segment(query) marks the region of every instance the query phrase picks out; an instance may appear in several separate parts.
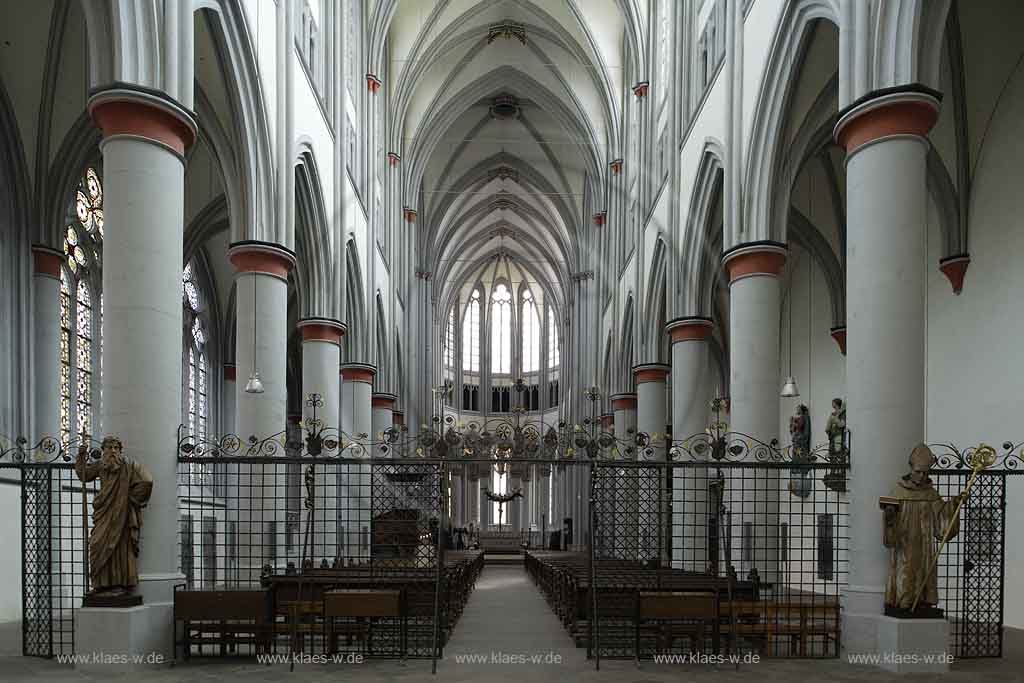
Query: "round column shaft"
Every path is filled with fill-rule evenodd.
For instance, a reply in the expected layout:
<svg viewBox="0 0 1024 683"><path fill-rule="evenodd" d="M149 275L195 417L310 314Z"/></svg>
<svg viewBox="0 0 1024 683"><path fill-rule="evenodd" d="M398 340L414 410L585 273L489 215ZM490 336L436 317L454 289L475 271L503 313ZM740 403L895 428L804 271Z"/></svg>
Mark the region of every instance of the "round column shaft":
<svg viewBox="0 0 1024 683"><path fill-rule="evenodd" d="M667 453L665 437L667 423L667 378L672 369L670 365L654 363L633 366L637 398L637 428L639 432L647 434L650 439L649 447L639 450L638 459L664 463ZM652 466L638 471L639 509L641 513L639 518L638 559L643 562L661 561L663 567L668 565L670 507L664 484L666 469Z"/></svg>
<svg viewBox="0 0 1024 683"><path fill-rule="evenodd" d="M307 318L299 321L298 326L302 339L302 404L305 432L322 428L326 430L338 429L337 417L340 413L340 388L337 379L337 370L340 360L340 344L347 327L339 321L327 318ZM313 532L306 556L312 559L314 566L319 566L322 559L332 563L336 553L335 522L338 507L336 467L325 465L314 468L314 497L317 506L314 511Z"/></svg>
<svg viewBox="0 0 1024 683"><path fill-rule="evenodd" d="M772 242L743 244L726 252L724 262L730 281L730 378L731 430L744 433L763 443L771 443L778 435L780 399L779 353L780 288L779 277L786 260L786 245ZM763 582L775 583L778 579L778 543L780 478L777 471L756 472L741 484L747 493L740 510L733 510L734 533L730 536L742 552L745 533L751 533L750 543L752 559L740 563L738 570L746 574L755 568ZM730 473L739 477L743 473Z"/></svg>
<svg viewBox="0 0 1024 683"><path fill-rule="evenodd" d="M703 434L708 422L710 396L708 391L710 358L707 341L713 330L712 321L706 318L690 317L672 320L666 327L671 341L672 365L672 421L674 436L677 441L684 441L697 434ZM708 510L707 472L704 468L683 467L672 470L672 500L673 519L672 567L690 571L704 572L707 567L707 532Z"/></svg>
<svg viewBox="0 0 1024 683"><path fill-rule="evenodd" d="M878 506L878 496L887 495L906 470L909 452L924 439L925 354L924 349L926 271L925 266L928 132L938 118L938 94L917 87L867 96L842 114L834 132L837 140L847 151L847 357L848 423L855 445L849 490L849 578L844 600L844 634L851 634L844 646L866 652L875 650L874 638L878 615L882 614L890 551L881 543L882 516Z"/></svg>
<svg viewBox="0 0 1024 683"><path fill-rule="evenodd" d="M386 393L373 393L371 400L371 416L372 430L371 435L373 441L381 441L385 439L386 433L394 426L394 415L393 410L397 398L394 394ZM379 452L374 455L380 456Z"/></svg>
<svg viewBox="0 0 1024 683"><path fill-rule="evenodd" d="M232 243L227 256L236 269L236 365L244 380L236 382L236 435L244 441L254 436L260 441L287 429L286 357L287 353L287 277L296 262L293 253L279 245L256 241ZM237 519L239 576L243 582L257 580L263 564L277 564L277 551L285 532L284 490L285 482L284 467L269 462L265 465L237 464L237 492L228 500L227 515L229 523Z"/></svg>
<svg viewBox="0 0 1024 683"><path fill-rule="evenodd" d="M182 323L181 265L183 261L184 151L196 138L196 126L190 114L170 98L128 88L112 88L92 95L88 110L103 133L104 206L105 228L103 263L102 372L102 424L107 433L122 438L125 456L143 464L153 476L153 487L141 531L138 563L139 589L145 604L171 606L173 585L181 580L177 543L173 542L178 532L177 463L167 446L176 442L181 413ZM164 630L170 639L170 613Z"/></svg>
<svg viewBox="0 0 1024 683"><path fill-rule="evenodd" d="M345 557L349 563L368 561L370 552L371 478L371 466L358 463L344 463L340 465L338 484L341 498L339 502L339 555ZM376 455L368 444L372 439L372 389L376 370L375 366L361 363L350 363L341 366L342 386L342 428L348 443L353 444L342 453L345 457L368 458Z"/></svg>
<svg viewBox="0 0 1024 683"><path fill-rule="evenodd" d="M619 480L615 483L605 481L602 487L605 492L603 500L598 502L604 510L595 511L606 520L599 525L607 557L628 560L637 560L637 542L639 538L639 468L623 468L618 472ZM638 456L635 442L637 433L637 393L620 393L610 397L614 418L615 436L620 450L618 458L627 461L635 461ZM610 476L606 470L601 476L606 479Z"/></svg>
<svg viewBox="0 0 1024 683"><path fill-rule="evenodd" d="M34 444L44 437L61 438L60 413L60 374L61 370L60 347L60 273L63 257L59 251L40 246L33 246L33 295L34 427Z"/></svg>

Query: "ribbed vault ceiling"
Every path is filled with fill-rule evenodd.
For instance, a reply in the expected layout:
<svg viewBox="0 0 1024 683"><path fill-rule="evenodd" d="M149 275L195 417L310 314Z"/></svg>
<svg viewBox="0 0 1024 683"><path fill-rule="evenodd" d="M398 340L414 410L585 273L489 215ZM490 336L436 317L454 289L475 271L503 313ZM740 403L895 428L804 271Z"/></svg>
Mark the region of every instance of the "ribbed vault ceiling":
<svg viewBox="0 0 1024 683"><path fill-rule="evenodd" d="M609 161L620 156L618 122L624 83L623 56L636 37L630 28L643 23L616 0L547 0L539 4L523 0L405 0L383 1L372 18L373 26L386 26L386 43L378 37L371 49L371 69L374 53L388 59L389 149L402 152L405 202L420 207L419 230L420 262L435 273L436 293L445 306L500 253L519 265L565 309L572 273L579 271L593 212L605 209L605 178Z"/></svg>

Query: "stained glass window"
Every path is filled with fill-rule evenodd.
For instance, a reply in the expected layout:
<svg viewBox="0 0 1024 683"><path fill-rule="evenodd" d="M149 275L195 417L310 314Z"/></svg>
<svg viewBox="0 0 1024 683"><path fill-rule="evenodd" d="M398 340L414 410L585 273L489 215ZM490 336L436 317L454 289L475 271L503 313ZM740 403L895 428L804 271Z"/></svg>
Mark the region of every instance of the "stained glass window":
<svg viewBox="0 0 1024 683"><path fill-rule="evenodd" d="M192 262L184 268L182 277L184 314L187 325L186 337L183 345L186 350L184 376L186 380L185 393L185 422L191 434L201 437L207 435L208 411L208 388L207 375L208 367L205 350L207 337L203 323L200 290L196 281Z"/></svg>
<svg viewBox="0 0 1024 683"><path fill-rule="evenodd" d="M496 286L492 295L491 310L491 372L498 374L511 374L512 314L512 295L507 285L501 283Z"/></svg>
<svg viewBox="0 0 1024 683"><path fill-rule="evenodd" d="M102 296L98 291L101 280L101 259L104 224L102 184L98 172L92 167L85 169L70 200L64 236L65 267L60 272L60 437L65 444L83 432L91 435L94 427L96 378L100 369L100 354L97 350L103 348L99 333L102 323Z"/></svg>
<svg viewBox="0 0 1024 683"><path fill-rule="evenodd" d="M522 372L527 373L537 372L540 368L541 336L541 326L536 303L530 290L523 291L522 303Z"/></svg>
<svg viewBox="0 0 1024 683"><path fill-rule="evenodd" d="M551 306L547 306L548 330L548 367L552 369L558 367L560 363L560 350L559 350L557 322L554 310Z"/></svg>
<svg viewBox="0 0 1024 683"><path fill-rule="evenodd" d="M474 289L467 306L463 324L463 370L471 372L480 372L480 330L481 296L479 289Z"/></svg>

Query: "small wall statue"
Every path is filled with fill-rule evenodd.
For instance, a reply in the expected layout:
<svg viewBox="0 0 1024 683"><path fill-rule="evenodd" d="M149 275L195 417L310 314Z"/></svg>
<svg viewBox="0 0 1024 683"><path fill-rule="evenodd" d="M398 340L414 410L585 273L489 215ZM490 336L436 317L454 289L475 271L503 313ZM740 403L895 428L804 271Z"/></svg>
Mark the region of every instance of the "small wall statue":
<svg viewBox="0 0 1024 683"><path fill-rule="evenodd" d="M93 500L93 527L89 535L88 564L91 589L83 601L83 606L128 606L141 604L141 596L134 594L138 581L139 536L142 525L142 510L148 502L153 488L153 477L141 464L124 459L122 443L118 437L108 436L102 440L102 453L98 461L92 461L84 444L80 447L74 465L75 472L84 484L100 478L100 488Z"/></svg>
<svg viewBox="0 0 1024 683"><path fill-rule="evenodd" d="M830 459L834 462L839 462L838 458L845 458L846 408L842 399L838 398L834 398L832 402L833 411L829 417L826 426Z"/></svg>
<svg viewBox="0 0 1024 683"><path fill-rule="evenodd" d="M792 462L796 464L812 462L813 458L811 454L811 423L809 411L806 405L800 403L796 409L796 413L791 417L789 425L792 447ZM802 498L807 498L812 492L811 472L804 468L791 470L788 488L792 495Z"/></svg>
<svg viewBox="0 0 1024 683"><path fill-rule="evenodd" d="M922 444L914 448L909 459L911 471L899 479L890 496L880 498L879 503L884 513L884 545L891 549L889 572L885 597L885 613L890 616L924 618L941 618L944 614L936 606L938 602L938 585L935 567L938 551L937 543L957 535L959 528L958 505L965 494L944 500L937 493L929 476L935 457L926 445Z"/></svg>

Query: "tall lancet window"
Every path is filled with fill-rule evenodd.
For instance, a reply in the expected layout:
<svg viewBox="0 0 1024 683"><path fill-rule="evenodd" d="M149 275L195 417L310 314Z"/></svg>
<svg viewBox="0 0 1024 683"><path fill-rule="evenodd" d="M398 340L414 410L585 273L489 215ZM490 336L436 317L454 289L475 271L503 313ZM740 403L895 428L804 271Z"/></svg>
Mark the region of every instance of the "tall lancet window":
<svg viewBox="0 0 1024 683"><path fill-rule="evenodd" d="M553 307L547 306L548 330L548 368L555 368L559 366L560 362L560 353L558 339L558 329L556 318Z"/></svg>
<svg viewBox="0 0 1024 683"><path fill-rule="evenodd" d="M492 295L491 308L491 371L496 374L510 374L512 357L512 294L507 285L502 283L496 286Z"/></svg>
<svg viewBox="0 0 1024 683"><path fill-rule="evenodd" d="M539 371L540 367L541 339L541 325L536 303L530 290L523 290L522 302L522 373L533 373Z"/></svg>
<svg viewBox="0 0 1024 683"><path fill-rule="evenodd" d="M463 323L463 370L475 373L480 371L480 331L481 297L479 289L474 289L467 305Z"/></svg>
<svg viewBox="0 0 1024 683"><path fill-rule="evenodd" d="M185 337L183 341L184 357L183 375L185 380L184 403L184 421L191 435L201 438L207 436L208 418L208 367L206 349L207 338L202 319L202 304L199 288L196 283L192 264L190 263L184 268L182 277L183 287L184 323Z"/></svg>
<svg viewBox="0 0 1024 683"><path fill-rule="evenodd" d="M102 298L99 292L102 281L101 264L103 229L103 194L101 181L95 168L87 168L79 182L69 208L68 224L65 229L64 250L67 264L61 269L60 304L60 437L65 444L80 433L92 434L95 425L94 416L100 362L98 348L94 343L100 340Z"/></svg>
<svg viewBox="0 0 1024 683"><path fill-rule="evenodd" d="M444 344L444 351L443 356L445 369L453 368L454 362L455 328L455 310L454 307L450 309L446 325Z"/></svg>

